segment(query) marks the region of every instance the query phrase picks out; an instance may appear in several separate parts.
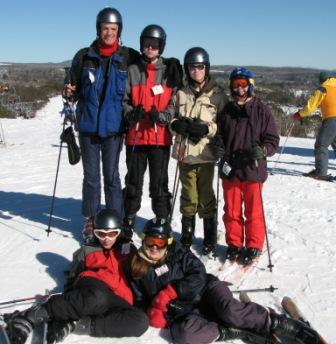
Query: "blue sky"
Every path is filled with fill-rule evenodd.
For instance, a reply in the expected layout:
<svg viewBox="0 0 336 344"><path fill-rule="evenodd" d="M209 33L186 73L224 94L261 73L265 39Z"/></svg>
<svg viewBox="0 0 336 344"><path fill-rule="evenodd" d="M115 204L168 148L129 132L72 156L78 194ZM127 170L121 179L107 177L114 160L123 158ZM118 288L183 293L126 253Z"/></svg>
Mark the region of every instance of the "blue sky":
<svg viewBox="0 0 336 344"><path fill-rule="evenodd" d="M71 59L77 50L90 44L95 39L95 21L97 12L107 5L117 8L123 16L124 28L121 41L126 45L138 49L141 30L148 24L160 24L167 31L167 43L164 56L174 56L182 60L186 50L194 46L202 46L210 53L211 64L282 66L312 67L322 69L336 69L335 19L336 0L280 0L238 0L167 0L163 1L137 0L108 1L94 0L60 0L56 1L42 0L2 0L0 6L0 20L1 40L0 61L21 62L59 62Z"/></svg>

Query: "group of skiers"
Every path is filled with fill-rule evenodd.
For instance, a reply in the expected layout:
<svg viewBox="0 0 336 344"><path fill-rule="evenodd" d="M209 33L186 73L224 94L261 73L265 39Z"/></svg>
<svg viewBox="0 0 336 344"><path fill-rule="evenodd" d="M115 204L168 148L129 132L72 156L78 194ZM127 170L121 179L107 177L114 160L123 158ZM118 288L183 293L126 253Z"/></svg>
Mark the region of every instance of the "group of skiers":
<svg viewBox="0 0 336 344"><path fill-rule="evenodd" d="M237 68L230 75L230 85L231 101L210 73L210 56L204 48L194 47L186 52L183 63L185 78L183 83L183 71L178 59L162 57L166 42L166 33L160 25L147 25L140 35L140 54L134 50L118 45L122 27L122 17L115 8L105 8L97 16L97 38L89 48L82 49L75 55L70 72L70 81L66 84L63 96L77 101L76 114L84 172L82 212L85 218L84 236L92 236L93 219L101 207L100 155L101 155L106 208L116 210L122 218L130 240L134 231L136 215L141 206L145 170L149 168L149 194L155 216L160 220L169 221L172 214L172 197L168 185L168 167L173 139L172 155L177 161L181 186L180 209L182 216L181 242L186 248L191 246L195 230L196 214L203 220L204 233L203 254L216 256L217 232L217 203L213 187L214 172L216 161L220 161L219 168L223 182L225 204L224 215L228 258L232 260L239 259L249 265L263 250L265 231L261 194L262 184L267 178L266 157L274 154L280 141L270 109L254 96L254 83L253 74L245 68ZM125 177L125 190L120 189L119 159L125 133L127 173Z"/></svg>
<svg viewBox="0 0 336 344"><path fill-rule="evenodd" d="M267 179L266 157L274 154L278 146L279 138L271 111L254 93L254 76L245 68L234 69L230 75L230 99L210 74L210 58L206 50L200 47L193 47L186 52L183 63L185 78L183 83L183 71L178 59L162 57L166 42L166 33L160 25L146 25L140 36L140 52L118 45L123 26L121 14L115 8L105 8L98 13L96 22L97 38L89 48L81 49L73 59L69 81L65 86L62 96L77 102L76 119L84 171L82 212L85 218L84 233L86 237L84 245L75 253L67 283L62 294L51 296L48 302L4 316L11 343L20 344L25 342L33 328L48 321L48 344L62 341L69 332L100 337L118 337L139 336L145 332L149 325L159 328L170 328L174 343L204 343L239 338L252 342L271 343L284 336L294 342L311 344L319 342L317 333L302 324L255 303L244 303L234 299L226 284L206 272L203 263L190 250L195 230L196 214L203 220L204 233L203 253L210 256L216 254L217 234L217 203L213 187L215 163L219 160L219 169L223 187L225 204L223 220L225 224L228 260L240 260L247 266L262 252L265 235L265 223L261 193L263 182ZM174 239L170 221L172 201L168 186L168 167L173 136L175 139L172 155L177 161L181 186L180 210L182 214L181 240ZM134 231L136 215L141 206L144 176L148 164L149 170L149 190L155 219L147 221L141 233L141 247L137 250L131 240ZM125 190L120 189L119 159L125 133L127 174L125 178ZM106 209L101 210L101 195L100 160L102 164Z"/></svg>

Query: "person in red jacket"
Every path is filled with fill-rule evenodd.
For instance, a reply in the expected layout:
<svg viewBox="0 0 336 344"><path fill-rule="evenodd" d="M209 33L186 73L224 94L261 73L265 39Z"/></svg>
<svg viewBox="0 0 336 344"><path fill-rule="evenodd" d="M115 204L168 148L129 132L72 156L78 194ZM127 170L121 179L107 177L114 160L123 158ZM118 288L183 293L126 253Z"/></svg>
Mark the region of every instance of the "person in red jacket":
<svg viewBox="0 0 336 344"><path fill-rule="evenodd" d="M262 253L265 237L265 225L261 189L267 177L267 161L266 157L274 155L279 143L279 137L272 112L258 97L254 96L254 77L251 71L241 67L233 70L230 75L230 88L232 99L226 105L218 117L217 124L218 128L216 137L214 141L214 153L217 159L221 158L220 167L225 202L223 219L226 231L226 241L228 245L227 260L237 260L245 265L249 265Z"/></svg>
<svg viewBox="0 0 336 344"><path fill-rule="evenodd" d="M122 228L122 220L115 210L103 209L94 217L94 237L82 247L75 252L67 283L62 294L54 294L45 303L34 306L26 310L4 315L8 334L12 344L21 344L25 343L30 333L37 325L48 322L48 330L47 337L48 343L55 343L63 340L65 336L71 332L99 337L123 337L140 336L148 329L148 319L144 312L133 306L133 295L127 279L132 251L135 252L135 247L126 241L121 234Z"/></svg>
<svg viewBox="0 0 336 344"><path fill-rule="evenodd" d="M174 240L171 225L167 222L157 219L147 220L141 234L142 242L141 246L131 262L131 275L133 279L130 284L134 292L134 303L147 311L150 326L158 328L169 328L173 343L180 344L206 344L218 341L241 339L250 343L274 343L277 336L283 343L317 344L317 332L307 327L300 321L296 321L254 302L244 303L234 298L225 281L221 281L215 276L207 273L201 260L179 242Z"/></svg>
<svg viewBox="0 0 336 344"><path fill-rule="evenodd" d="M140 48L142 55L140 62L132 65L128 69L128 76L126 92L124 99L124 114L127 128L126 143L126 154L127 174L125 178L125 193L124 197L125 223L131 236L134 229L136 212L140 209L144 177L145 172L148 164L150 181L149 192L152 201L152 209L157 218L166 219L170 211L171 194L168 189L168 167L172 138L168 126L174 114L174 108L172 101L174 93L182 81L182 68L178 60L173 58L167 59L161 57L166 43L166 33L160 25L149 25L144 28L140 37Z"/></svg>

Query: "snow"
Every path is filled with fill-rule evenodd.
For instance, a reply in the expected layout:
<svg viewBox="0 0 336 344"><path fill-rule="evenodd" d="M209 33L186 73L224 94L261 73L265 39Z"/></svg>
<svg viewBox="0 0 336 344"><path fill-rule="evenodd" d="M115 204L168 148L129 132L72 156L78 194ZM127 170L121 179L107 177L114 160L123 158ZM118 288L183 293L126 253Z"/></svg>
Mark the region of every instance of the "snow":
<svg viewBox="0 0 336 344"><path fill-rule="evenodd" d="M55 97L32 119L1 119L7 147L0 148L1 161L0 178L0 260L0 302L44 293L46 288L54 292L60 292L64 281L63 272L71 261L72 253L81 243L82 218L80 213L82 172L81 164L72 166L67 162L67 150L63 148L56 192L54 215L51 228L53 232L47 237L46 229L48 224L59 146L59 137L62 127L62 120L59 115L62 105L61 97ZM287 295L293 298L314 327L331 343L336 343L336 335L333 327L336 323L335 305L336 301L336 209L335 204L336 184L302 177L300 173L310 171L314 166L313 139L289 138L284 152L279 159L277 155L269 159L270 175L263 189L263 196L273 272L269 272L267 254L263 255L254 269L243 279L227 273L229 268L218 260L205 262L207 269L218 276L234 283L231 289L265 288L271 285L278 288L274 293L264 292L249 294L254 301L279 310L279 304L283 296ZM169 342L168 331L158 331L151 328L141 338L101 339L71 335L66 339L66 343L146 343L156 344ZM145 220L153 217L146 187L137 223L138 233ZM179 202L177 198L172 224L179 238L180 225ZM226 249L220 209L219 232L219 254L223 255ZM29 302L10 306L0 306L0 313L8 312L29 307ZM202 225L199 219L197 225L195 252L199 255L202 235ZM330 151L329 172L336 176L336 166L334 152ZM176 165L175 161L171 160L169 170L172 188ZM125 175L125 156L121 157L121 176ZM220 191L219 209L223 208L222 191ZM134 243L139 246L140 240L136 234Z"/></svg>

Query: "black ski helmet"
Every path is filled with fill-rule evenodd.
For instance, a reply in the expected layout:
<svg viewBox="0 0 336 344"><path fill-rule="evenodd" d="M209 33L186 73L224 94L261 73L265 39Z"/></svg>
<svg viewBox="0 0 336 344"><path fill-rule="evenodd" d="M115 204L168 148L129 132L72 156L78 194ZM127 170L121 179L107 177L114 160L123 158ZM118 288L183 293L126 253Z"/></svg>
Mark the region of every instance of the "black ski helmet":
<svg viewBox="0 0 336 344"><path fill-rule="evenodd" d="M167 238L169 246L171 244L173 240L172 233L172 228L169 222L168 222L164 219L154 218L152 219L147 221L142 231L142 235L141 236L143 240L146 236L152 236L163 237Z"/></svg>
<svg viewBox="0 0 336 344"><path fill-rule="evenodd" d="M122 36L121 35L122 29L123 28L122 17L119 11L114 8L108 7L107 7L103 9L97 14L96 23L96 27L97 37L99 37L100 33L100 24L103 23L114 23L118 24L118 37Z"/></svg>
<svg viewBox="0 0 336 344"><path fill-rule="evenodd" d="M188 50L185 54L184 59L184 71L188 78L190 78L189 74L188 65L197 64L204 64L206 67L206 76L208 76L210 68L210 60L208 52L203 48L201 47L193 47Z"/></svg>
<svg viewBox="0 0 336 344"><path fill-rule="evenodd" d="M161 55L163 52L165 47L166 41L166 33L162 27L158 25L154 24L153 24L146 26L142 31L140 37L140 51L143 52L143 48L144 38L155 38L159 40L159 54Z"/></svg>
<svg viewBox="0 0 336 344"><path fill-rule="evenodd" d="M120 217L116 211L115 210L107 209L103 209L98 212L94 218L93 224L93 228L96 229L122 229L122 221Z"/></svg>

